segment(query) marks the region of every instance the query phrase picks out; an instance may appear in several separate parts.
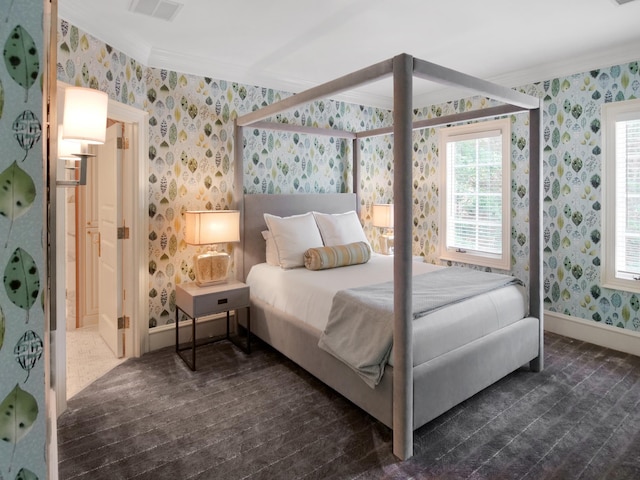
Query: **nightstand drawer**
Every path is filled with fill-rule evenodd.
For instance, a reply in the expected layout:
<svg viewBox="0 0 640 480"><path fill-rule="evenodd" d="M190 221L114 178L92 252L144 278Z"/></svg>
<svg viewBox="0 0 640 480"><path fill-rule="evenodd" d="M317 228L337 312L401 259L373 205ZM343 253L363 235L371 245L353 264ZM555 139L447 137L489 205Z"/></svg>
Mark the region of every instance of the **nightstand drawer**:
<svg viewBox="0 0 640 480"><path fill-rule="evenodd" d="M245 307L249 305L249 290L246 286L238 289L222 291L214 295L207 295L194 298L194 317L218 313Z"/></svg>
<svg viewBox="0 0 640 480"><path fill-rule="evenodd" d="M200 287L192 283L177 286L176 291L176 303L179 308L193 318L220 313L249 306L250 302L249 297L249 288L246 284L238 282L232 281L222 284L204 287Z"/></svg>

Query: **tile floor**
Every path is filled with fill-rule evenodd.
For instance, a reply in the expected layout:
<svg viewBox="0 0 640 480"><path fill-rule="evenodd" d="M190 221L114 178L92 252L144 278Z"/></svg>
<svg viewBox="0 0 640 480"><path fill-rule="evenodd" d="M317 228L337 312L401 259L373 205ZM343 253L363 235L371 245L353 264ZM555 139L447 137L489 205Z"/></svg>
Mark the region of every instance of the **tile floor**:
<svg viewBox="0 0 640 480"><path fill-rule="evenodd" d="M67 399L72 397L113 368L123 362L125 358L117 359L101 337L96 326L89 326L84 328L67 331L66 337L67 361Z"/></svg>

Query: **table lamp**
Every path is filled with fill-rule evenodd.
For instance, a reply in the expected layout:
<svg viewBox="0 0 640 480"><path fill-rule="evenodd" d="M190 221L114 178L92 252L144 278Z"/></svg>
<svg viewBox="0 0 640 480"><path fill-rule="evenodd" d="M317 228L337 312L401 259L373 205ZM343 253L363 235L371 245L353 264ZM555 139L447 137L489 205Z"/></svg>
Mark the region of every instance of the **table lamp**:
<svg viewBox="0 0 640 480"><path fill-rule="evenodd" d="M394 236L393 232L394 224L394 219L393 204L374 204L372 210L372 222L374 227L379 227L384 229L380 237L380 253L387 255L393 254L394 250Z"/></svg>
<svg viewBox="0 0 640 480"><path fill-rule="evenodd" d="M194 267L197 285L204 286L227 282L231 261L230 255L226 252L217 250L217 244L235 242L240 242L239 225L239 211L229 210L217 210L215 211L186 211L185 216L186 223L185 230L185 240L188 245L206 245L210 247L205 253L194 256Z"/></svg>

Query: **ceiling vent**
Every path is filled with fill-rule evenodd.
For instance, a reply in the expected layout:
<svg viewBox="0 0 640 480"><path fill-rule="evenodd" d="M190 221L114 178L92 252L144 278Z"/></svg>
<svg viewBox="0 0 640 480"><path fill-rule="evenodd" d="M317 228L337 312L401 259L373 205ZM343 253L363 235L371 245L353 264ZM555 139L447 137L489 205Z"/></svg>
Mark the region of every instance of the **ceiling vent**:
<svg viewBox="0 0 640 480"><path fill-rule="evenodd" d="M183 4L168 0L132 0L129 11L168 21L172 21L183 6Z"/></svg>

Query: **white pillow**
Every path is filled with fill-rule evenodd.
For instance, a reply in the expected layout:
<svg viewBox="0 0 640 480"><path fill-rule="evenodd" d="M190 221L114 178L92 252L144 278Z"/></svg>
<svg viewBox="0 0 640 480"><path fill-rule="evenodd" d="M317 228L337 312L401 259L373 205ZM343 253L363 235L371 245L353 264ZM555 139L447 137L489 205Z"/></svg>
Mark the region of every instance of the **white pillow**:
<svg viewBox="0 0 640 480"><path fill-rule="evenodd" d="M359 242L364 242L371 247L363 229L357 214L354 210L340 214L326 214L317 212L313 212L314 217L322 237L325 246L333 246L344 245Z"/></svg>
<svg viewBox="0 0 640 480"><path fill-rule="evenodd" d="M266 263L270 265L279 266L280 264L278 253L276 248L275 243L269 230L266 230L261 232L264 239L266 243Z"/></svg>
<svg viewBox="0 0 640 480"><path fill-rule="evenodd" d="M323 246L322 239L313 215L310 212L305 214L286 217L280 217L265 213L264 217L276 247L278 257L280 266L286 269L300 267L304 267L304 253L307 249L319 247Z"/></svg>

